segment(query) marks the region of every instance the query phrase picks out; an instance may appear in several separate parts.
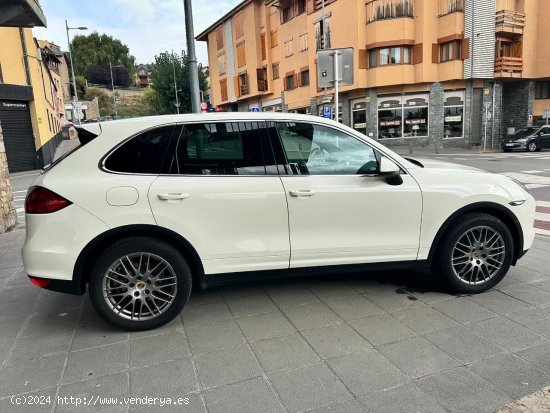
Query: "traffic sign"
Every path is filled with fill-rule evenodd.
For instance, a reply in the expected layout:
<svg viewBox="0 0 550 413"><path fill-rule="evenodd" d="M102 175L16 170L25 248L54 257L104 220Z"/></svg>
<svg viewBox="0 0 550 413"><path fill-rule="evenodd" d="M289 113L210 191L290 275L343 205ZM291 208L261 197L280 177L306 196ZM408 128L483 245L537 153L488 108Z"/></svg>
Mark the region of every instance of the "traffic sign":
<svg viewBox="0 0 550 413"><path fill-rule="evenodd" d="M323 108L323 116L321 116L328 119L332 119L332 107L328 105L325 105Z"/></svg>
<svg viewBox="0 0 550 413"><path fill-rule="evenodd" d="M208 104L204 101L201 101L200 104L200 108L202 112L207 112L208 108Z"/></svg>
<svg viewBox="0 0 550 413"><path fill-rule="evenodd" d="M249 111L256 113L260 112L259 108L257 107L253 107L249 109L251 110Z"/></svg>

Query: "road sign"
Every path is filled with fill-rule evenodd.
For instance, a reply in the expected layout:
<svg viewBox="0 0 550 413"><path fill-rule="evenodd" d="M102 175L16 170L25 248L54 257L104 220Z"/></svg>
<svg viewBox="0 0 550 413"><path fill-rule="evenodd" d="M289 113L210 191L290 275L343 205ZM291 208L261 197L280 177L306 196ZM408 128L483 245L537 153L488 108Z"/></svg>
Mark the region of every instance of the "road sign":
<svg viewBox="0 0 550 413"><path fill-rule="evenodd" d="M333 87L335 81L334 52L338 51L338 63L339 85L352 85L354 82L354 73L353 58L354 52L353 48L344 48L342 49L331 49L319 50L317 54L318 68L318 86L321 88Z"/></svg>
<svg viewBox="0 0 550 413"><path fill-rule="evenodd" d="M260 112L259 108L257 107L253 107L249 109L251 110L249 111L256 113Z"/></svg>
<svg viewBox="0 0 550 413"><path fill-rule="evenodd" d="M321 116L328 119L332 119L332 106L326 105L323 108L323 116Z"/></svg>
<svg viewBox="0 0 550 413"><path fill-rule="evenodd" d="M207 112L208 108L208 104L204 101L201 101L200 104L200 108L203 113Z"/></svg>

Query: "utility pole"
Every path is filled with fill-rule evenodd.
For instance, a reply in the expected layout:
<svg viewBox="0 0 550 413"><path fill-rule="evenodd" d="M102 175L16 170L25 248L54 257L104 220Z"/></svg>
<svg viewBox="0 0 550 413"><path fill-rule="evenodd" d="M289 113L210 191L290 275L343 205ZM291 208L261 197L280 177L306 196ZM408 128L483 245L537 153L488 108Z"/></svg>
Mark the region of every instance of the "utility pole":
<svg viewBox="0 0 550 413"><path fill-rule="evenodd" d="M110 67L110 71L112 87L112 92L113 102L115 113L115 120L117 117L116 102L116 98L115 91L113 73L112 68L112 64L111 62L109 63Z"/></svg>
<svg viewBox="0 0 550 413"><path fill-rule="evenodd" d="M172 64L173 68L174 86L176 102L175 105L177 110L177 114L181 113L180 112L179 107L180 109L180 105L178 97L178 92L176 75L175 66L175 58L173 52L172 50Z"/></svg>
<svg viewBox="0 0 550 413"><path fill-rule="evenodd" d="M195 50L192 8L191 0L184 0L184 9L185 17L186 35L187 45L188 65L191 98L192 113L200 113L199 79L198 74L198 65Z"/></svg>

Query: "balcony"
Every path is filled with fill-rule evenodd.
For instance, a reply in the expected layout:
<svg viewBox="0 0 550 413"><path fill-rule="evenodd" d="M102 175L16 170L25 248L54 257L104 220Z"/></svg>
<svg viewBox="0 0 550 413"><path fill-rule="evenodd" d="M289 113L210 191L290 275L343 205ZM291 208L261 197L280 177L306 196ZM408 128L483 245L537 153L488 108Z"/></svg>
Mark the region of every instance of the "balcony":
<svg viewBox="0 0 550 413"><path fill-rule="evenodd" d="M502 78L515 78L522 77L523 67L523 57L497 57L495 60L495 77Z"/></svg>
<svg viewBox="0 0 550 413"><path fill-rule="evenodd" d="M36 0L4 0L0 2L0 27L25 27L46 26L46 18L38 1Z"/></svg>
<svg viewBox="0 0 550 413"><path fill-rule="evenodd" d="M525 23L525 14L516 11L508 10L499 10L496 14L496 31L497 35L512 37L515 36L523 35L524 31Z"/></svg>
<svg viewBox="0 0 550 413"><path fill-rule="evenodd" d="M382 20L405 18L414 18L414 0L367 0L366 6L367 8L367 23L370 23Z"/></svg>
<svg viewBox="0 0 550 413"><path fill-rule="evenodd" d="M454 13L460 12L464 12L464 0L439 0L439 17L441 17Z"/></svg>

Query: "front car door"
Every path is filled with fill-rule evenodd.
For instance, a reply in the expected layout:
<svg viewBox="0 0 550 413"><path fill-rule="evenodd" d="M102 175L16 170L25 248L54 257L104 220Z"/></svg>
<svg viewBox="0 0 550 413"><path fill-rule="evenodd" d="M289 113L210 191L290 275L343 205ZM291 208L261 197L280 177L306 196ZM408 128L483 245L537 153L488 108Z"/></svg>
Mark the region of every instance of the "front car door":
<svg viewBox="0 0 550 413"><path fill-rule="evenodd" d="M422 195L418 185L414 179L403 171L403 183L398 186L391 186L377 174L379 162L379 153L363 141L336 128L303 122L278 122L270 130L270 134L277 133L286 159L281 178L287 194L291 245L291 268L301 267L416 260L418 251L422 208Z"/></svg>
<svg viewBox="0 0 550 413"><path fill-rule="evenodd" d="M539 148L546 148L546 149L550 148L550 126L546 126L541 129L539 137L539 144L540 142Z"/></svg>
<svg viewBox="0 0 550 413"><path fill-rule="evenodd" d="M197 251L208 274L289 268L289 245L288 220L285 191L277 174L271 167L273 154L268 140L264 122L213 122L184 124L167 160L166 171L150 186L149 197L152 210L158 225L171 229L182 235Z"/></svg>

